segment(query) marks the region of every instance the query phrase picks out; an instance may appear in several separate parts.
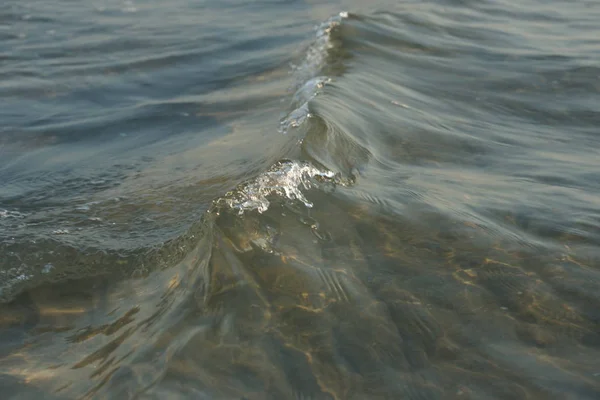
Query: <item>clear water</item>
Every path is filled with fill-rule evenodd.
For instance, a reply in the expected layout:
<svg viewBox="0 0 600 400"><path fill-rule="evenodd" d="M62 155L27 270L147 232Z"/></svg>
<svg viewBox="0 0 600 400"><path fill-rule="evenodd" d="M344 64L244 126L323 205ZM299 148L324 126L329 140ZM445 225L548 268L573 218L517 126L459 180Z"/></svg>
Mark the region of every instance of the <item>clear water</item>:
<svg viewBox="0 0 600 400"><path fill-rule="evenodd" d="M328 1L129 1L5 0L0 7L0 380L6 399L597 399L600 395L600 14L598 1Z"/></svg>

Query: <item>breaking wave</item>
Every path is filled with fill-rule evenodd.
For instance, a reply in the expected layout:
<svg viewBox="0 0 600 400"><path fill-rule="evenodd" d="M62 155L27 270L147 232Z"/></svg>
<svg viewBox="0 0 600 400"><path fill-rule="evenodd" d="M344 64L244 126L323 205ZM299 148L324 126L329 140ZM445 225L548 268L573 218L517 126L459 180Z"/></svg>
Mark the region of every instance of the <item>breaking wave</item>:
<svg viewBox="0 0 600 400"><path fill-rule="evenodd" d="M54 229L47 238L29 243L13 243L9 241L0 244L0 250L9 256L0 272L0 302L9 302L22 292L46 282L56 283L78 276L105 276L124 277L140 275L140 270L145 271L142 275L166 263L171 264L178 262L183 258L194 236L191 232L197 229L193 226L187 233L153 247L117 251L107 251L96 248L81 249L56 239L57 236L67 236L72 231L65 229ZM274 201L299 202L311 209L312 203L306 198L305 191L325 185L348 184L338 174L323 167L318 167L307 161L289 160L280 160L263 173L242 183L222 197L215 199L209 213L225 206L242 214L249 211L265 212ZM316 27L316 39L309 45L301 62L291 68L294 83L290 89L293 93L287 114L280 120L278 133L286 134L304 124L311 116L309 104L333 78L322 74L327 70L329 53L335 46L331 35L349 13L341 12ZM7 228L19 223L25 215L17 211L0 209L0 220ZM211 224L207 221L198 221L196 225ZM85 206L76 209L83 212L89 207Z"/></svg>
<svg viewBox="0 0 600 400"><path fill-rule="evenodd" d="M314 187L318 184L318 180L327 180L333 183L334 173L326 170L321 170L307 162L289 161L280 161L259 177L243 184L234 191L230 192L221 199L217 200L217 204L225 204L229 207L236 210L242 215L245 211L256 210L261 213L265 212L270 206L269 196L276 195L291 201L297 200L303 203L306 207L310 208L314 205L303 194L302 189L309 189Z"/></svg>
<svg viewBox="0 0 600 400"><path fill-rule="evenodd" d="M301 161L283 160L275 164L267 171L256 178L244 183L215 202L218 205L226 205L242 214L246 211L255 210L261 213L265 212L270 204L269 197L275 195L289 201L299 201L309 208L313 206L302 191L315 187L319 181L325 180L334 183L335 172L316 167L307 161ZM294 94L290 105L291 110L280 122L279 132L286 135L291 129L300 127L311 116L309 104L323 89L326 85L332 81L331 77L320 75L326 68L329 51L333 48L332 33L341 23L343 19L348 18L348 12L341 12L321 24L316 29L316 39L308 48L303 61L298 65L293 65L292 70L295 77Z"/></svg>
<svg viewBox="0 0 600 400"><path fill-rule="evenodd" d="M439 5L421 9L412 3L402 12L365 16L340 13L318 27L315 39L293 71L288 107L277 119L289 80L280 80L269 103L272 129L264 135L263 114L250 112L249 119L212 114L211 123L224 117L232 131L249 120L258 121L256 131L241 129L199 156L230 150L230 139L252 147L225 172L206 160L206 180L194 176L182 197L152 190L141 191L156 217L190 203L200 205L192 212L182 211L175 220L183 228L172 236L160 234L160 243L108 247L111 235L101 236L101 249L73 240L78 226L54 226L43 239L0 242L0 254L8 255L0 287L3 342L0 347L0 380L69 398L240 398L256 399L435 398L460 397L551 398L565 394L580 398L598 399L599 297L597 184L589 172L599 165L586 134L597 131L597 119L579 99L580 84L598 74L595 68L572 69L571 61L587 59L587 52L565 58L551 57L556 45L539 36L482 29L482 23L498 18L483 11L458 17L442 9L443 17L431 19ZM118 191L111 191L113 208L127 237L148 233L129 223L142 202L117 200ZM15 204L0 209L0 226L18 226L24 221ZM561 85L577 89L545 102L547 92ZM560 120L556 112L558 104L581 107ZM535 25L530 19L509 19L525 32ZM72 211L87 216L104 203ZM533 70L540 65L555 65L556 71ZM576 133L565 139L564 126Z"/></svg>

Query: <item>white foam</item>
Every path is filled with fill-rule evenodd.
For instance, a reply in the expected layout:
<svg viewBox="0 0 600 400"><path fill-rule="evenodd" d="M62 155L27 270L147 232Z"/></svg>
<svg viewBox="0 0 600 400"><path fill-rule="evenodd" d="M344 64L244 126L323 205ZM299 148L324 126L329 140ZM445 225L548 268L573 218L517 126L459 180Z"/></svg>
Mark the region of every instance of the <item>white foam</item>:
<svg viewBox="0 0 600 400"><path fill-rule="evenodd" d="M20 212L16 211L12 211L4 209L0 209L0 218L24 218L27 216L26 215Z"/></svg>

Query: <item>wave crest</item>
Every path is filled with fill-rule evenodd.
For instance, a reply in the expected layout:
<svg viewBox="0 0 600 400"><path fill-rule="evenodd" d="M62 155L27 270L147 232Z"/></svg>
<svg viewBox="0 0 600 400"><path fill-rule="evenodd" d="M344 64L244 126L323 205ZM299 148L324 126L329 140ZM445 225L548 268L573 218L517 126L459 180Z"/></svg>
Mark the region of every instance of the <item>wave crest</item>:
<svg viewBox="0 0 600 400"><path fill-rule="evenodd" d="M292 72L295 76L295 83L291 89L295 92L291 106L291 110L280 122L279 132L285 134L292 128L298 128L310 115L308 104L331 79L326 76L320 76L327 65L327 60L329 52L334 46L331 36L333 29L340 25L342 20L349 17L347 12L340 12L340 13L328 19L317 27L316 39L307 49L304 59L299 65L292 65Z"/></svg>

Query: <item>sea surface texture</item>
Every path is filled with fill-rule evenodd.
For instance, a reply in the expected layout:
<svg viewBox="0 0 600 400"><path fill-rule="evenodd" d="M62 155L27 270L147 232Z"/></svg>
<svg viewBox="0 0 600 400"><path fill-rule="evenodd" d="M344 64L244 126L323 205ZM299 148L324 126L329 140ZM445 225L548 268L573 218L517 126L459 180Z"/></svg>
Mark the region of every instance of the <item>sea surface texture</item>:
<svg viewBox="0 0 600 400"><path fill-rule="evenodd" d="M600 1L488 0L407 1L309 0L1 0L0 13L0 398L12 400L128 399L291 400L600 399Z"/></svg>

